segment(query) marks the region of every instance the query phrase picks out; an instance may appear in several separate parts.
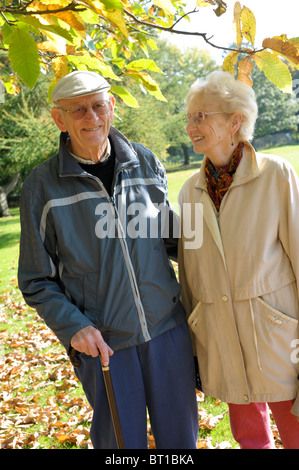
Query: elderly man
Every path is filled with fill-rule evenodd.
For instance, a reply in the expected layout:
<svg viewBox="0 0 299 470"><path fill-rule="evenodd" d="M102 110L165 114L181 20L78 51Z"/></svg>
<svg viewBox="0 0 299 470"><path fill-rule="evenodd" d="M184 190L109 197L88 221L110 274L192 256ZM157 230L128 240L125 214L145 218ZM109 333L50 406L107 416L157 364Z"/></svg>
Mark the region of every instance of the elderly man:
<svg viewBox="0 0 299 470"><path fill-rule="evenodd" d="M81 365L75 370L94 412L90 435L95 448L114 449L116 444L100 363L99 353L103 363L110 366L125 448L147 448L147 408L157 448L196 448L198 426L193 357L184 311L179 299L180 290L167 255L167 250L173 250L173 239L167 240L163 227L167 229L169 209L165 171L155 156L144 146L130 142L116 129L111 126L115 100L108 93L110 87L105 79L93 72L75 71L61 79L52 92L52 116L61 133L59 153L34 169L24 183L21 198L21 239L19 269L19 286L27 303L35 309L62 342L68 352L79 351Z"/></svg>

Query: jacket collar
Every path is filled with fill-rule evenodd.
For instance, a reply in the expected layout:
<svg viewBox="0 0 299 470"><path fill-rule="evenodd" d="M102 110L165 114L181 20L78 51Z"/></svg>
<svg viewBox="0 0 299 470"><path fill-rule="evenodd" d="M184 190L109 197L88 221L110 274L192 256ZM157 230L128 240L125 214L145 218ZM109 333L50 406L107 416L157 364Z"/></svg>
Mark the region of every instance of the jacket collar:
<svg viewBox="0 0 299 470"><path fill-rule="evenodd" d="M245 142L245 145L243 151L243 156L235 174L231 187L234 187L245 183L251 180L256 178L260 172L256 156L255 150L249 142ZM207 158L205 155L199 172L198 177L195 182L195 188L200 189L207 191L207 187L205 171L205 165Z"/></svg>
<svg viewBox="0 0 299 470"><path fill-rule="evenodd" d="M198 201L204 204L203 216L206 223L223 259L224 266L226 267L226 261L221 236L217 219L216 209L208 193L205 172L205 163L207 158L205 155L197 179L195 182L195 188L203 190ZM255 152L252 146L246 141L243 151L243 156L234 176L234 179L231 185L231 187L243 184L256 178L260 172Z"/></svg>
<svg viewBox="0 0 299 470"><path fill-rule="evenodd" d="M123 134L115 128L111 126L110 128L109 137L110 141L115 153L115 172L121 171L121 169L138 166L139 162L136 152L131 144ZM60 176L74 176L81 175L86 173L71 155L68 150L66 145L68 134L62 132L60 136L60 144L58 156L59 158L59 172Z"/></svg>

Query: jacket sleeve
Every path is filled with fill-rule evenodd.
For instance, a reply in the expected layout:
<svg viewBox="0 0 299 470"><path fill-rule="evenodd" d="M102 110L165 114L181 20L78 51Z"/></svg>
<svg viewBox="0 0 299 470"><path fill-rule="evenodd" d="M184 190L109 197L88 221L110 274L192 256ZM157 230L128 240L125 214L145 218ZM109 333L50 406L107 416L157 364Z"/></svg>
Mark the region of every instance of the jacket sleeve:
<svg viewBox="0 0 299 470"><path fill-rule="evenodd" d="M285 251L290 261L296 278L298 297L299 298L299 226L298 209L299 211L299 181L294 169L290 166L286 165L285 173L280 190L280 199L281 203L279 229L279 237ZM297 369L298 373L297 380L297 395L293 406L291 410L293 414L297 415L299 420L299 358L297 361ZM290 345L290 357L291 359L293 350L292 345ZM299 338L299 332L297 338Z"/></svg>
<svg viewBox="0 0 299 470"><path fill-rule="evenodd" d="M156 166L155 171L158 177L161 182L165 192L165 201L164 201L166 209L164 215L165 216L164 231L162 234L164 244L168 257L172 260L176 262L178 254L178 242L180 230L180 219L178 215L175 211L173 207L168 198L168 184L167 177L165 169L159 160L155 157L156 162Z"/></svg>
<svg viewBox="0 0 299 470"><path fill-rule="evenodd" d="M35 193L24 183L22 190L20 202L21 232L18 277L19 287L27 304L35 309L49 327L54 332L68 352L72 336L81 329L92 324L75 305L70 302L64 292L58 276L58 264L56 258L56 234L52 227L47 227L47 233L44 238L41 231L43 204L38 200L39 195Z"/></svg>

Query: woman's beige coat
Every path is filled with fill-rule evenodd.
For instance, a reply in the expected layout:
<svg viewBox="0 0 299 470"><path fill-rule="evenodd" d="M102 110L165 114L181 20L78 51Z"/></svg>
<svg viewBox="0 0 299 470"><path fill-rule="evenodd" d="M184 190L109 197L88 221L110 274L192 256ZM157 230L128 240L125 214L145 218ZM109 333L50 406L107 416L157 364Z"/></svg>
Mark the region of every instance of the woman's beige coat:
<svg viewBox="0 0 299 470"><path fill-rule="evenodd" d="M299 256L299 183L293 168L284 160L274 156L256 153L250 144L246 143L243 156L230 187L223 199L218 214L208 194L204 168L206 156L199 172L190 177L182 188L179 196L182 224L179 252L179 271L183 302L185 306L197 356L204 393L230 403L245 404L256 402L282 401L296 398L298 383L299 340L298 325L299 308L298 302ZM186 203L191 203L197 212L203 212L203 240L200 248L190 248L190 239L186 239ZM299 416L299 398L295 403L292 411Z"/></svg>

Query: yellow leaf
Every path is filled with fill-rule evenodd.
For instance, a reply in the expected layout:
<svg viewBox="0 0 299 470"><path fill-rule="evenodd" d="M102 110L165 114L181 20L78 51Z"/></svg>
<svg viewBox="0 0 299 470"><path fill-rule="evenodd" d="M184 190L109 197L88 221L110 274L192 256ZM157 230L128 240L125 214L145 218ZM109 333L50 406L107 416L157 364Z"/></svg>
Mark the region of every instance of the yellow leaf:
<svg viewBox="0 0 299 470"><path fill-rule="evenodd" d="M286 57L287 59L297 65L299 64L299 49L292 43L285 40L283 40L275 38L266 38L263 42L263 47L266 48L271 49Z"/></svg>
<svg viewBox="0 0 299 470"><path fill-rule="evenodd" d="M253 83L253 82L250 76L253 65L253 63L250 59L250 57L243 58L245 59L240 60L238 67L238 75L237 79L247 84L252 87Z"/></svg>
<svg viewBox="0 0 299 470"><path fill-rule="evenodd" d="M241 23L241 18L242 8L240 2L236 2L234 8L234 13L233 28L235 29L236 33L236 42L238 46L241 45L242 40Z"/></svg>
<svg viewBox="0 0 299 470"><path fill-rule="evenodd" d="M103 14L108 21L115 27L119 29L124 35L124 36L128 38L129 36L128 29L127 31L126 23L121 11L118 9L112 9L110 10L103 10Z"/></svg>
<svg viewBox="0 0 299 470"><path fill-rule="evenodd" d="M167 13L171 15L174 15L176 11L175 7L173 5L170 0L153 0L153 4L165 11L165 13Z"/></svg>
<svg viewBox="0 0 299 470"><path fill-rule="evenodd" d="M48 32L47 35L48 36L48 40L43 42L37 43L37 46L39 50L40 50L57 53L59 54L66 55L67 53L66 49L67 41L63 38L59 36L52 34Z"/></svg>
<svg viewBox="0 0 299 470"><path fill-rule="evenodd" d="M241 13L242 29L242 33L245 38L250 41L252 45L254 45L256 32L256 22L255 17L252 11L248 8L244 6Z"/></svg>
<svg viewBox="0 0 299 470"><path fill-rule="evenodd" d="M215 2L212 0L197 0L197 6L201 7L205 7L211 5L215 5Z"/></svg>
<svg viewBox="0 0 299 470"><path fill-rule="evenodd" d="M68 11L57 13L51 13L51 11L56 10L68 5L70 3L66 0L66 5L62 5L63 0L57 0L59 1L54 3L49 1L49 4L45 4L42 2L37 1L33 1L28 7L29 10L38 11L46 10L49 11L49 15L52 15L58 18L67 24L72 27L84 37L85 37L85 28L84 23L78 12Z"/></svg>
<svg viewBox="0 0 299 470"><path fill-rule="evenodd" d="M63 77L68 74L68 64L67 59L64 55L63 57L59 57L52 59L51 64L55 77L57 81L61 79Z"/></svg>
<svg viewBox="0 0 299 470"><path fill-rule="evenodd" d="M255 62L259 69L263 71L266 77L276 85L281 90L288 93L292 93L292 77L290 72L286 64L280 60L277 56L265 50L264 51L258 52L252 55L252 58Z"/></svg>
<svg viewBox="0 0 299 470"><path fill-rule="evenodd" d="M106 9L104 4L100 1L98 0L92 1L94 0L86 0L82 3L85 5L93 11L99 14L103 14L103 10L105 10Z"/></svg>
<svg viewBox="0 0 299 470"><path fill-rule="evenodd" d="M62 8L66 7L71 4L73 0L55 0L56 5L57 3L58 8ZM48 5L46 6L53 4L53 0L43 0L42 3L44 5Z"/></svg>
<svg viewBox="0 0 299 470"><path fill-rule="evenodd" d="M223 70L228 72L232 74L233 75L235 75L234 66L237 62L238 56L239 56L239 52L235 51L231 51L225 58L222 67Z"/></svg>
<svg viewBox="0 0 299 470"><path fill-rule="evenodd" d="M27 11L41 11L46 10L48 9L48 5L44 4L44 3L37 0L33 0L35 1L30 2L26 8Z"/></svg>
<svg viewBox="0 0 299 470"><path fill-rule="evenodd" d="M76 443L76 439L75 436L71 435L62 434L57 437L57 439L60 444L71 443Z"/></svg>
<svg viewBox="0 0 299 470"><path fill-rule="evenodd" d="M66 11L64 12L52 14L55 16L66 23L70 26L74 28L74 30L78 32L84 37L85 37L85 28L84 23L82 19L78 13L70 11Z"/></svg>
<svg viewBox="0 0 299 470"><path fill-rule="evenodd" d="M66 53L65 48L65 43L64 45L64 49L62 52L60 49L60 52L54 42L50 40L49 41L45 41L38 43L37 44L38 49L44 51L56 53L60 53L64 54Z"/></svg>

